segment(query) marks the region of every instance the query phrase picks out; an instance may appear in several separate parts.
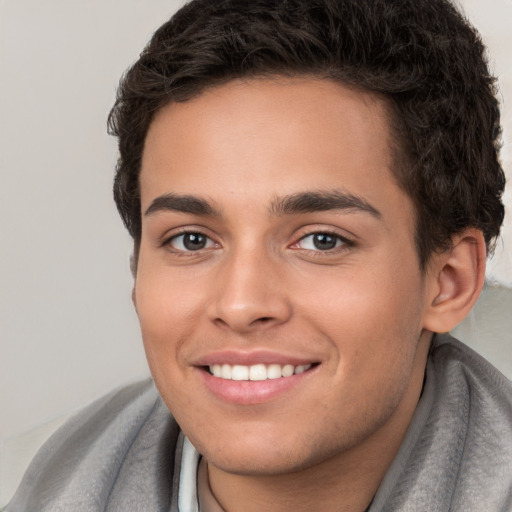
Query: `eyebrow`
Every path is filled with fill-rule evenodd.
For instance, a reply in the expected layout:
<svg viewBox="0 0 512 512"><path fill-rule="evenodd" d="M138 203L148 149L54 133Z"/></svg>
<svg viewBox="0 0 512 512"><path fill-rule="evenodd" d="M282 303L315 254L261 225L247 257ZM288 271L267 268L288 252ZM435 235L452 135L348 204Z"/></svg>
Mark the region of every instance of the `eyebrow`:
<svg viewBox="0 0 512 512"><path fill-rule="evenodd" d="M277 198L272 201L269 210L271 214L277 216L319 212L333 210L357 211L369 214L377 218L381 218L381 213L364 198L339 190L332 191L315 191L301 192ZM155 198L145 212L145 216L149 216L161 211L172 211L201 216L221 217L221 213L207 200L191 195L181 195L170 193Z"/></svg>
<svg viewBox="0 0 512 512"><path fill-rule="evenodd" d="M145 216L149 216L162 211L172 211L202 216L209 216L216 217L220 216L220 212L210 203L206 200L192 195L181 195L170 193L155 198L145 212Z"/></svg>
<svg viewBox="0 0 512 512"><path fill-rule="evenodd" d="M381 212L363 198L340 190L333 191L318 191L297 193L278 198L273 201L270 208L272 214L277 215L284 215L304 213L311 213L323 211L336 210L358 211L369 214L377 218L381 218Z"/></svg>

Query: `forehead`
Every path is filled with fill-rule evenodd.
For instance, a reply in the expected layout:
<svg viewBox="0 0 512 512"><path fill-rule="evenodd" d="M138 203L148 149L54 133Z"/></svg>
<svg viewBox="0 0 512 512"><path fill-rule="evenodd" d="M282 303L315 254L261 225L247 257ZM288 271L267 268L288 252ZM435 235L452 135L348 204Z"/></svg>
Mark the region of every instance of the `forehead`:
<svg viewBox="0 0 512 512"><path fill-rule="evenodd" d="M274 78L232 82L208 90L196 98L183 103L170 103L158 112L149 129L144 148L141 175L142 211L157 196L165 192L208 195L217 192L228 202L236 203L239 191L251 186L251 199L273 195L291 194L305 190L343 189L353 194L366 196L369 201L377 200L390 189L396 196L396 186L391 170L393 158L387 106L382 98L368 92L349 88L333 81L308 78Z"/></svg>

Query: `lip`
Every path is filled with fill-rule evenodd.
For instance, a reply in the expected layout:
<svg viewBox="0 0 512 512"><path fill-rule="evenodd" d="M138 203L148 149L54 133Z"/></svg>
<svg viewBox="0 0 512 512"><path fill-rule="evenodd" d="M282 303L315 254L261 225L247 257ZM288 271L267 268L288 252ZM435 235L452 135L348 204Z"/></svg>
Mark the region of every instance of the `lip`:
<svg viewBox="0 0 512 512"><path fill-rule="evenodd" d="M289 364L296 366L319 363L320 361L314 358L307 358L290 355L267 350L254 350L246 352L238 350L222 350L209 353L194 360L191 365L198 367L211 366L215 364L224 364L250 366L257 364L278 364L282 365Z"/></svg>
<svg viewBox="0 0 512 512"><path fill-rule="evenodd" d="M301 358L263 350L247 352L224 350L217 352L211 353L194 361L194 365L202 382L209 392L222 401L235 405L253 405L262 404L273 401L293 391L301 386L316 374L320 365L318 360ZM224 364L251 366L257 364L290 364L294 366L305 365L313 365L306 372L286 377L256 381L239 381L214 377L207 369L210 365Z"/></svg>

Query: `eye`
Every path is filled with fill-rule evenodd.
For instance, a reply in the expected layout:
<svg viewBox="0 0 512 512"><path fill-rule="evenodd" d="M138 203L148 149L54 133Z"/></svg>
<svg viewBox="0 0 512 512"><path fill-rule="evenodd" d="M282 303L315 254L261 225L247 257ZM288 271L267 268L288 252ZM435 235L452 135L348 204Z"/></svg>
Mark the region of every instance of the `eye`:
<svg viewBox="0 0 512 512"><path fill-rule="evenodd" d="M305 236L297 242L297 246L302 249L317 251L328 251L349 243L349 241L338 235L325 232L317 232Z"/></svg>
<svg viewBox="0 0 512 512"><path fill-rule="evenodd" d="M188 232L174 236L167 241L166 244L176 250L185 252L196 251L209 248L214 247L215 243L207 236L199 232Z"/></svg>

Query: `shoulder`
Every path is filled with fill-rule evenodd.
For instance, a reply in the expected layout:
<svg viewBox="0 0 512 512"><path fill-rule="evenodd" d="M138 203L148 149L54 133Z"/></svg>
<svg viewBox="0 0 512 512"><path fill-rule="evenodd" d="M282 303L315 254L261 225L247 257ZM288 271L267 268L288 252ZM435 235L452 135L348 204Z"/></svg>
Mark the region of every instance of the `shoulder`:
<svg viewBox="0 0 512 512"><path fill-rule="evenodd" d="M477 396L471 398L487 397L487 404L491 405L497 401L510 404L505 410L512 418L512 383L497 369L488 361L468 346L448 334L437 334L434 338L429 359L429 363L435 367L436 380L464 379L465 383ZM456 386L452 391L456 392L461 390L460 386Z"/></svg>
<svg viewBox="0 0 512 512"><path fill-rule="evenodd" d="M422 461L423 467L421 471L423 487L418 493L428 503L427 510L434 509L432 502L438 499L444 505L450 502L451 510L481 510L508 511L512 505L512 387L510 381L486 360L470 348L449 335L435 335L427 368L425 390L432 400L430 409L414 452L414 457Z"/></svg>
<svg viewBox="0 0 512 512"><path fill-rule="evenodd" d="M447 334L434 336L427 365L423 392L414 416L397 455L376 496L371 510L415 511L434 510L509 512L512 508L512 384L487 361L467 346Z"/></svg>
<svg viewBox="0 0 512 512"><path fill-rule="evenodd" d="M427 380L430 372L432 377L433 399L431 418L435 418L440 433L450 439L456 429L464 437L466 445L463 458L473 457L474 464L488 466L490 460L502 460L504 468L508 471L512 462L512 421L512 383L489 362L466 345L446 334L438 335L434 339L427 369ZM501 459L506 452L507 460Z"/></svg>
<svg viewBox="0 0 512 512"><path fill-rule="evenodd" d="M7 512L78 510L82 511L121 510L130 503L128 509L145 510L168 510L174 470L173 456L179 432L179 428L159 396L152 380L147 380L114 391L96 401L75 415L54 434L43 446L30 465L13 499L6 509Z"/></svg>

